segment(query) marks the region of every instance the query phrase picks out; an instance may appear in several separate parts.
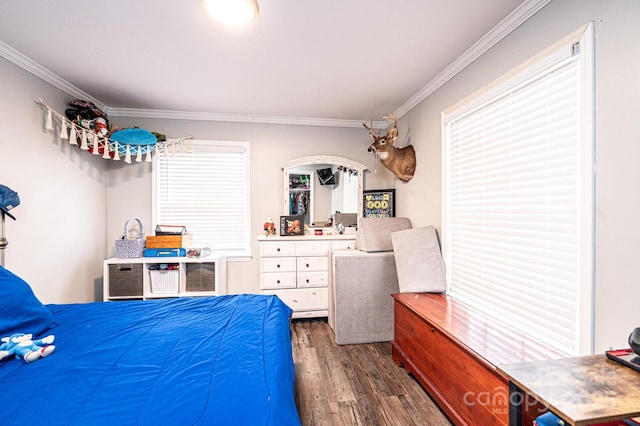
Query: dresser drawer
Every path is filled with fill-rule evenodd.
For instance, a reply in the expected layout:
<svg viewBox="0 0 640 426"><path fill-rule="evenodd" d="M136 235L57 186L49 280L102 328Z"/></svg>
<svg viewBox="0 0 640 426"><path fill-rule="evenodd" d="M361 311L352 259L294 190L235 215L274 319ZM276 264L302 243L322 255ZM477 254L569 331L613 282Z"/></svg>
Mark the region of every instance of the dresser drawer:
<svg viewBox="0 0 640 426"><path fill-rule="evenodd" d="M328 289L326 288L303 289L287 290L269 290L261 292L264 294L275 294L287 305L295 311L326 310L328 306Z"/></svg>
<svg viewBox="0 0 640 426"><path fill-rule="evenodd" d="M300 242L296 242L296 256L327 256L331 247L331 241L302 241Z"/></svg>
<svg viewBox="0 0 640 426"><path fill-rule="evenodd" d="M284 272L282 273L262 273L261 276L260 288L263 289L296 288L296 272Z"/></svg>
<svg viewBox="0 0 640 426"><path fill-rule="evenodd" d="M322 271L328 271L328 257L300 257L296 259L297 267L297 272Z"/></svg>
<svg viewBox="0 0 640 426"><path fill-rule="evenodd" d="M317 271L315 272L299 272L297 276L297 288L312 287L328 287L328 271Z"/></svg>
<svg viewBox="0 0 640 426"><path fill-rule="evenodd" d="M260 243L260 253L261 257L289 256L296 256L296 242L290 241L275 241L273 242L264 242Z"/></svg>
<svg viewBox="0 0 640 426"><path fill-rule="evenodd" d="M331 244L331 250L337 250L354 249L355 247L355 240L343 240L339 241L332 241Z"/></svg>
<svg viewBox="0 0 640 426"><path fill-rule="evenodd" d="M276 257L272 258L261 258L261 272L296 272L296 257L283 257L281 258Z"/></svg>

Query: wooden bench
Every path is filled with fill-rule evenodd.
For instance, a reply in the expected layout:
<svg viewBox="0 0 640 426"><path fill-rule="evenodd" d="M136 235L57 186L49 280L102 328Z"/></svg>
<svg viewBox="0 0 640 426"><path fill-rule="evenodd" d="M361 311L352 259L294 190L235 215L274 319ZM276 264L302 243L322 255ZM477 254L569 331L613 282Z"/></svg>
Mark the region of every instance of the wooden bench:
<svg viewBox="0 0 640 426"><path fill-rule="evenodd" d="M539 344L460 302L441 294L406 293L394 295L394 340L392 344L392 359L413 375L454 423L458 425L507 425L509 406L508 380L496 370L496 365L559 358L563 355ZM530 424L544 409L534 405L525 414L525 424Z"/></svg>

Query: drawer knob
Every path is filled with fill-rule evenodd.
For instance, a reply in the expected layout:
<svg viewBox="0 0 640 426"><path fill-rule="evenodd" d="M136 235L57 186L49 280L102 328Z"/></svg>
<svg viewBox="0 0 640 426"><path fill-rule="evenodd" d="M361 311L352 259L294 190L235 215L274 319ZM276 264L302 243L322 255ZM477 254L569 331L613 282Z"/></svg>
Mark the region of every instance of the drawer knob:
<svg viewBox="0 0 640 426"><path fill-rule="evenodd" d="M277 280L277 284L280 284L281 281L279 280Z"/></svg>
<svg viewBox="0 0 640 426"><path fill-rule="evenodd" d="M309 264L307 262L306 267L309 268Z"/></svg>
<svg viewBox="0 0 640 426"><path fill-rule="evenodd" d="M277 268L280 268L280 264L277 264Z"/></svg>
<svg viewBox="0 0 640 426"><path fill-rule="evenodd" d="M310 283L310 280L308 279L305 280L307 281L305 282Z"/></svg>
<svg viewBox="0 0 640 426"><path fill-rule="evenodd" d="M279 248L277 248L277 251L279 252L282 250Z"/></svg>

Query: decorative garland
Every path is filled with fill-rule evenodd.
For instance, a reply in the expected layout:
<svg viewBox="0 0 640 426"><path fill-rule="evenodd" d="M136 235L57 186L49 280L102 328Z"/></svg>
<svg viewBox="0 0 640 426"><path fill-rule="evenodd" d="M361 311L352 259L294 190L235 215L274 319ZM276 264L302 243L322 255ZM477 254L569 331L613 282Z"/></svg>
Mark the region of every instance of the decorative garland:
<svg viewBox="0 0 640 426"><path fill-rule="evenodd" d="M161 153L166 157L176 155L178 148L181 154L185 151L183 144L187 144L186 151L191 153L191 136L182 138L162 141L147 145L132 145L120 143L99 135L92 130L84 128L60 114L47 105L39 97L33 100L46 111L45 130L54 131L53 118L60 122L60 139L69 140L70 145L76 145L80 142L79 148L95 155L102 154L102 158L107 159L119 160L124 149L124 162L131 163L132 151L135 151L135 162L142 162L145 154L145 162L152 162L152 151L157 159Z"/></svg>

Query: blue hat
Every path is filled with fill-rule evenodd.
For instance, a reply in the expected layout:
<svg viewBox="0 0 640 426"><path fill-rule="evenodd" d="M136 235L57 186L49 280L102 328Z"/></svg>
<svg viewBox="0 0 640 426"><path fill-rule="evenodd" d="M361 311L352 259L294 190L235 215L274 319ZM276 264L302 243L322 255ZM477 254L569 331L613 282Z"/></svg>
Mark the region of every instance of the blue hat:
<svg viewBox="0 0 640 426"><path fill-rule="evenodd" d="M9 211L20 204L20 200L18 194L14 191L4 185L0 185L0 210L1 210L10 217L15 220L15 218Z"/></svg>

